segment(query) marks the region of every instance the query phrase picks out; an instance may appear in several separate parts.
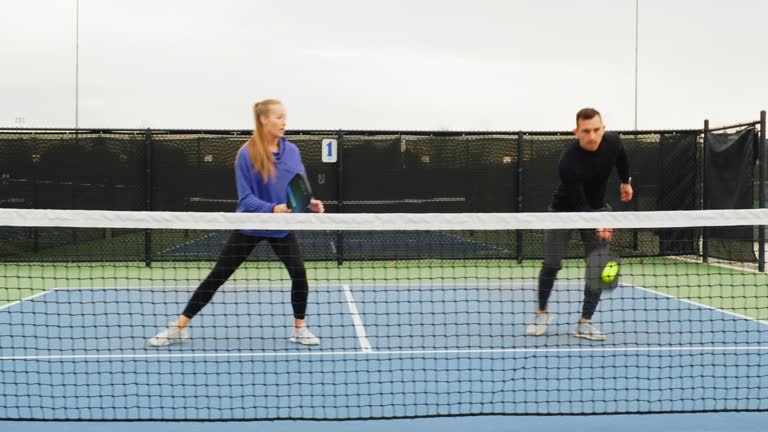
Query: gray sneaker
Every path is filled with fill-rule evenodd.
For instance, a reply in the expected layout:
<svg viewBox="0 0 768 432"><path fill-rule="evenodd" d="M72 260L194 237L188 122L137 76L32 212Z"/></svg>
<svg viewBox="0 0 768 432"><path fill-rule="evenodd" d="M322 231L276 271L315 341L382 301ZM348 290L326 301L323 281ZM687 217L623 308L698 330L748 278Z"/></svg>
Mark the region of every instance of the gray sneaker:
<svg viewBox="0 0 768 432"><path fill-rule="evenodd" d="M174 323L172 323L156 335L148 340L148 345L155 347L161 347L182 342L190 338L187 328L181 329Z"/></svg>
<svg viewBox="0 0 768 432"><path fill-rule="evenodd" d="M596 341L602 341L606 340L606 336L601 332L590 322L586 322L582 323L578 323L576 329L573 334L577 337L584 338Z"/></svg>
<svg viewBox="0 0 768 432"><path fill-rule="evenodd" d="M319 345L320 343L319 338L312 334L306 326L303 326L298 328L294 327L290 336L289 339L290 342L298 343L306 345Z"/></svg>
<svg viewBox="0 0 768 432"><path fill-rule="evenodd" d="M530 324L527 329L527 335L532 336L539 336L545 334L547 329L548 324L554 320L554 316L552 314L545 312L541 313L536 313L533 324Z"/></svg>

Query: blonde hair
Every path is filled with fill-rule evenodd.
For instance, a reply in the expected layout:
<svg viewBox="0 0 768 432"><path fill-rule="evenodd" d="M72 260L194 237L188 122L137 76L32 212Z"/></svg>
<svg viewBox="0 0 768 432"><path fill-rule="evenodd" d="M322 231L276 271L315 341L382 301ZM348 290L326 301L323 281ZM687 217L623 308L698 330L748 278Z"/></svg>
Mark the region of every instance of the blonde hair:
<svg viewBox="0 0 768 432"><path fill-rule="evenodd" d="M248 149L255 170L260 173L265 183L270 179L274 179L275 174L274 156L268 147L264 144L265 140L263 136L263 126L260 116L268 116L273 105L281 104L280 100L272 99L267 99L262 101L255 103L253 107L253 112L255 124L255 128L253 133L249 140L244 144Z"/></svg>

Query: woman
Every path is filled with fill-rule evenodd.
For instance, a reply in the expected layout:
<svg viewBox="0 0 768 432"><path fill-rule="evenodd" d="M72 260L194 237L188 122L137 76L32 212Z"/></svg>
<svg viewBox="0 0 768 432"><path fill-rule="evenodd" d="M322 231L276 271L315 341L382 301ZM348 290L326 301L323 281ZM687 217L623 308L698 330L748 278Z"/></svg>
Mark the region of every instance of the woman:
<svg viewBox="0 0 768 432"><path fill-rule="evenodd" d="M285 139L286 113L282 103L276 100L268 99L254 105L255 132L239 151L235 163L236 184L239 198L237 212L272 213L288 213L292 211L285 205L287 185L295 174L306 172L297 146ZM309 290L304 263L295 233L287 231L263 230L242 230L231 233L212 271L196 290L182 314L171 324L149 340L149 345L157 347L182 342L189 337L187 327L190 321L211 299L217 290L248 257L258 243L263 240L268 241L275 253L287 269L292 281L291 299L295 321L289 341L309 345L319 345L319 339L311 333L305 324L305 315ZM320 200L310 200L309 209L314 212L323 213L325 208Z"/></svg>

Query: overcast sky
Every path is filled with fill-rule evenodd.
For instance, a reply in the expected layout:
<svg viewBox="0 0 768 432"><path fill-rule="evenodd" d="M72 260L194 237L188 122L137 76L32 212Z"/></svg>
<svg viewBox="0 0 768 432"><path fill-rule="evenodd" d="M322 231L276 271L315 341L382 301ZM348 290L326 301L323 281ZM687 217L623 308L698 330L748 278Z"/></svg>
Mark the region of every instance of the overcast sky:
<svg viewBox="0 0 768 432"><path fill-rule="evenodd" d="M1 0L0 5L0 127L75 127L77 100L80 127L252 129L251 103L271 96L283 100L289 112L289 129L563 130L572 128L575 111L585 106L598 107L610 129L634 129L635 101L635 0L385 0L278 0L80 0L78 38L76 0ZM715 126L758 119L760 109L768 109L768 2L760 0L639 0L638 128L700 128L707 117Z"/></svg>

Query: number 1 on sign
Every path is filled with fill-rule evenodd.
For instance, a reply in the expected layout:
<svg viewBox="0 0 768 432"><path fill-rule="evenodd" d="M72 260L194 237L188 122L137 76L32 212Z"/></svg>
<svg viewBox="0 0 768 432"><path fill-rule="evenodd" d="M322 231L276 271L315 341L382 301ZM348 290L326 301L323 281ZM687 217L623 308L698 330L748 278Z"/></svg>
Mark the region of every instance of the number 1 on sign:
<svg viewBox="0 0 768 432"><path fill-rule="evenodd" d="M337 160L337 139L322 139L322 161L325 163L335 163Z"/></svg>

